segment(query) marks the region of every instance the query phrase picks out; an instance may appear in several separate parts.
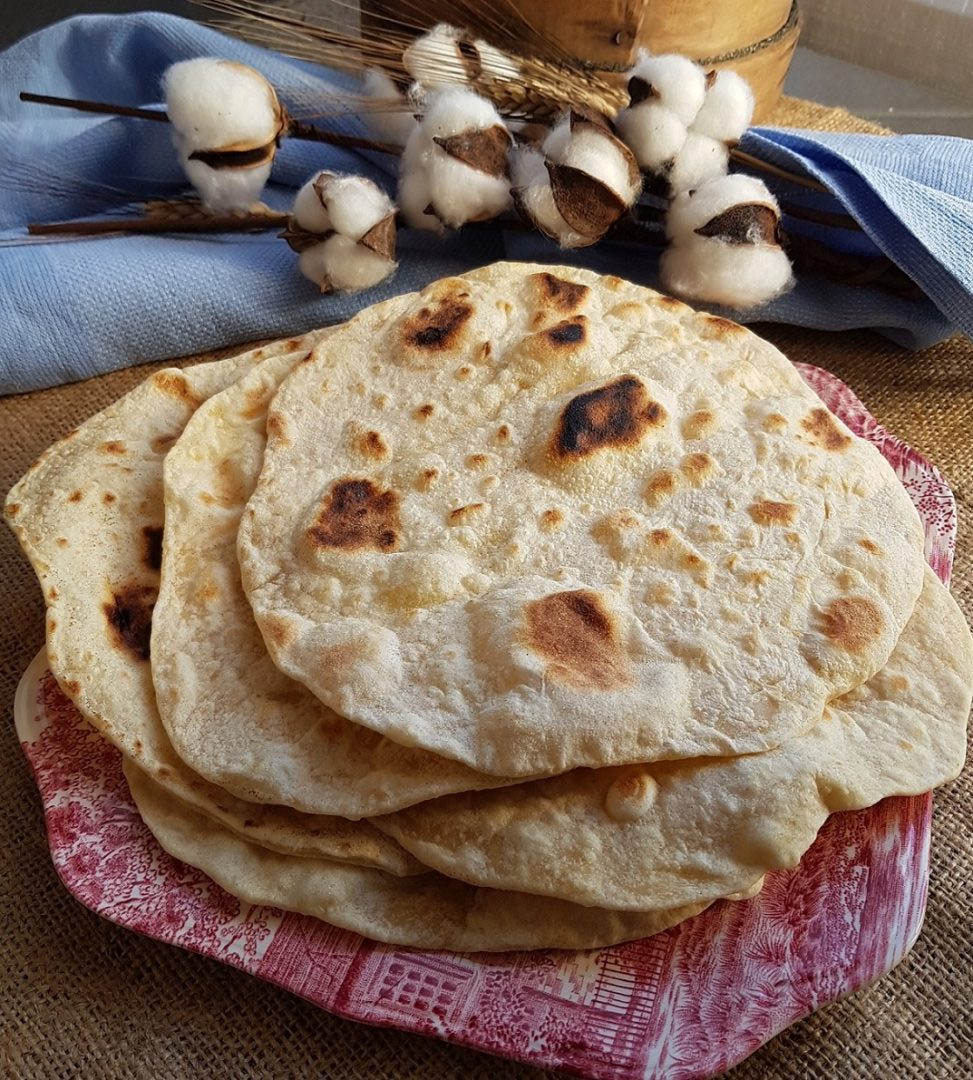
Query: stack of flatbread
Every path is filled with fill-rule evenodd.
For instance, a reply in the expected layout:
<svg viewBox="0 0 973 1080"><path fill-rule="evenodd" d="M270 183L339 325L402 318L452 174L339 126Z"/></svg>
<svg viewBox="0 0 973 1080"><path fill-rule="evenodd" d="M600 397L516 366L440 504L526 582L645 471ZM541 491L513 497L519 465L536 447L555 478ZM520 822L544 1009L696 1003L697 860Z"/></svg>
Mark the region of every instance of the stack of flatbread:
<svg viewBox="0 0 973 1080"><path fill-rule="evenodd" d="M386 942L458 950L595 947L662 931L721 898L753 895L766 872L796 865L829 814L941 785L961 770L973 678L973 642L958 608L924 562L921 521L887 462L828 411L779 352L743 328L617 278L570 268L499 264L372 307L345 325L210 364L161 371L51 448L10 493L5 511L38 575L48 607L48 662L60 685L94 726L122 751L135 803L162 846L246 901L299 911Z"/></svg>

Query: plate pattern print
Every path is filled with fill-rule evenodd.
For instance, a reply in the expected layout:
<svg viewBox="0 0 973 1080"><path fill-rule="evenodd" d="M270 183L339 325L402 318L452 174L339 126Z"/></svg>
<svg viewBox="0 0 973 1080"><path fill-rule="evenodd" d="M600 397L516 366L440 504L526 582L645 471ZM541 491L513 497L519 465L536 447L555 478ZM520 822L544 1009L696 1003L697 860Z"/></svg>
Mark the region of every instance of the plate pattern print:
<svg viewBox="0 0 973 1080"><path fill-rule="evenodd" d="M770 874L760 895L746 902L722 902L666 933L617 947L583 952L546 951L517 954L429 953L377 944L310 918L239 902L198 871L161 851L134 808L121 772L119 754L93 731L59 690L41 652L23 678L15 707L18 733L42 795L53 862L66 887L86 906L120 925L217 959L297 993L330 1012L364 1022L399 1028L595 1080L702 1080L742 1060L786 1026L886 973L905 956L920 931L927 891L932 796L888 799L869 810L832 815L796 870ZM949 581L957 517L952 496L939 471L881 427L844 383L820 369L799 364L802 377L852 429L875 444L894 468L924 518L927 560L942 580Z"/></svg>

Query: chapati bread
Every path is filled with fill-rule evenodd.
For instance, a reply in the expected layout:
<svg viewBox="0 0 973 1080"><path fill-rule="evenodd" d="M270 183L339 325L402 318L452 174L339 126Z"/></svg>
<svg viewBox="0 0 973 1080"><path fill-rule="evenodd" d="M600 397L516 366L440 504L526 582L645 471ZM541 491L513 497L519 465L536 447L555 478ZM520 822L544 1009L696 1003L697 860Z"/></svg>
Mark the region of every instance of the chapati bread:
<svg viewBox="0 0 973 1080"><path fill-rule="evenodd" d="M420 948L465 951L500 951L545 948L586 949L653 935L696 914L708 905L702 902L673 909L645 912L618 912L574 905L560 900L479 889L432 874L400 879L379 871L318 859L300 859L269 851L248 842L180 802L127 760L124 772L141 816L162 847L171 855L204 871L218 884L245 902L300 912L379 941ZM759 892L759 880L747 894Z"/></svg>
<svg viewBox="0 0 973 1080"><path fill-rule="evenodd" d="M881 455L829 413L779 352L744 329L643 288L575 268L498 264L368 309L338 331L283 383L270 411L264 469L241 524L238 544L244 585L274 663L337 712L408 746L422 747L501 777L554 774L572 767L763 751L808 728L831 698L869 679L887 660L921 589L923 533L917 513Z"/></svg>
<svg viewBox="0 0 973 1080"><path fill-rule="evenodd" d="M280 382L303 357L289 354L268 359L198 409L164 462L165 528L162 556L162 582L152 621L152 672L160 714L177 753L198 773L242 798L290 805L304 811L356 818L392 810L446 793L496 785L498 781L449 759L399 745L332 712L299 683L282 674L270 660L241 586L236 554L237 522L257 481L263 457L267 408Z"/></svg>
<svg viewBox="0 0 973 1080"><path fill-rule="evenodd" d="M237 831L271 847L298 854L324 854L404 873L418 872L418 863L370 825L323 817L311 819L283 807L264 807L242 802L192 773L176 756L159 719L151 681L149 656L152 610L158 589L163 526L162 460L198 406L262 360L283 353L305 355L321 334L310 334L212 363L159 371L49 449L9 493L4 512L38 576L47 606L47 647L50 667L61 687L83 713L114 745L189 803Z"/></svg>
<svg viewBox="0 0 973 1080"><path fill-rule="evenodd" d="M723 895L767 871L796 865L830 812L867 807L888 796L919 794L955 777L963 766L973 678L973 639L958 606L928 567L920 600L887 665L865 685L833 703L811 730L766 753L730 759L713 759L594 771L588 769L499 791L448 797L380 819L379 824L424 862L442 872L476 884L556 896L582 904L604 904L625 909L675 905Z"/></svg>

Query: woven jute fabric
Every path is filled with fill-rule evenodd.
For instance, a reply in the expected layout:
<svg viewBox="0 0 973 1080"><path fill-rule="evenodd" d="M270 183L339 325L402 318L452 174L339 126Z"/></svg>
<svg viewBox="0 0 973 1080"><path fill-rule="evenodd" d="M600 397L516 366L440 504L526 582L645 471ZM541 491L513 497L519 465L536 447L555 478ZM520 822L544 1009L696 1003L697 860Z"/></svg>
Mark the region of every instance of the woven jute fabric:
<svg viewBox="0 0 973 1080"><path fill-rule="evenodd" d="M6 722L0 725L0 1057L0 1078L231 1078L248 1080L313 1077L325 1080L525 1080L553 1075L406 1034L364 1027L329 1016L308 1003L235 970L127 932L83 909L60 884L49 859L39 799L9 720L17 680L43 640L42 601L31 571L6 528L0 532L0 706ZM787 1030L730 1074L733 1080L840 1080L887 1076L902 1080L968 1078L973 1068L973 964L973 768L936 796L929 905L923 932L908 959L877 984ZM879 420L941 467L959 501L960 533L952 588L968 618L973 617L973 343L956 339L919 353L906 353L871 332L831 334L777 326L757 327L793 359L821 365L848 382ZM143 379L152 369L143 366L62 388L0 399L0 487L4 492L50 442ZM878 131L844 112L785 99L776 120L797 126Z"/></svg>

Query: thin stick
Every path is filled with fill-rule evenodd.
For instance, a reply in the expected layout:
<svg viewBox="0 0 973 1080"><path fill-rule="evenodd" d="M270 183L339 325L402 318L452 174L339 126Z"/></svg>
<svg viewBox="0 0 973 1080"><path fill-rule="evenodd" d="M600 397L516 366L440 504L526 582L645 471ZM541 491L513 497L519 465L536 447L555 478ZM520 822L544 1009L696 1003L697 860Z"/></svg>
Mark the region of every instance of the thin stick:
<svg viewBox="0 0 973 1080"><path fill-rule="evenodd" d="M19 96L21 101L57 106L84 112L122 116L167 123L170 119L165 112L92 101L21 92ZM301 140L325 143L341 148L367 150L400 156L402 148L392 144L330 131L292 119L287 130L288 135Z"/></svg>
<svg viewBox="0 0 973 1080"><path fill-rule="evenodd" d="M289 136L300 139L325 143L341 148L368 150L397 156L402 154L403 148L397 145L361 137L351 136L324 130L312 125L291 118L287 130Z"/></svg>
<svg viewBox="0 0 973 1080"><path fill-rule="evenodd" d="M80 111L131 117L165 123L169 118L165 112L92 101L72 99L48 95L43 95L26 92L21 92L19 96L21 101L70 108Z"/></svg>
<svg viewBox="0 0 973 1080"><path fill-rule="evenodd" d="M788 181L795 184L821 193L830 194L829 188L815 180L794 174L741 150L735 148L730 150L730 157L738 162Z"/></svg>
<svg viewBox="0 0 973 1080"><path fill-rule="evenodd" d="M253 230L265 231L286 226L288 214L263 214L258 215L235 216L229 215L218 215L198 221L171 221L164 218L138 218L98 219L72 222L32 223L28 225L28 234L35 236L66 234L82 236L91 236L112 233L208 233Z"/></svg>

